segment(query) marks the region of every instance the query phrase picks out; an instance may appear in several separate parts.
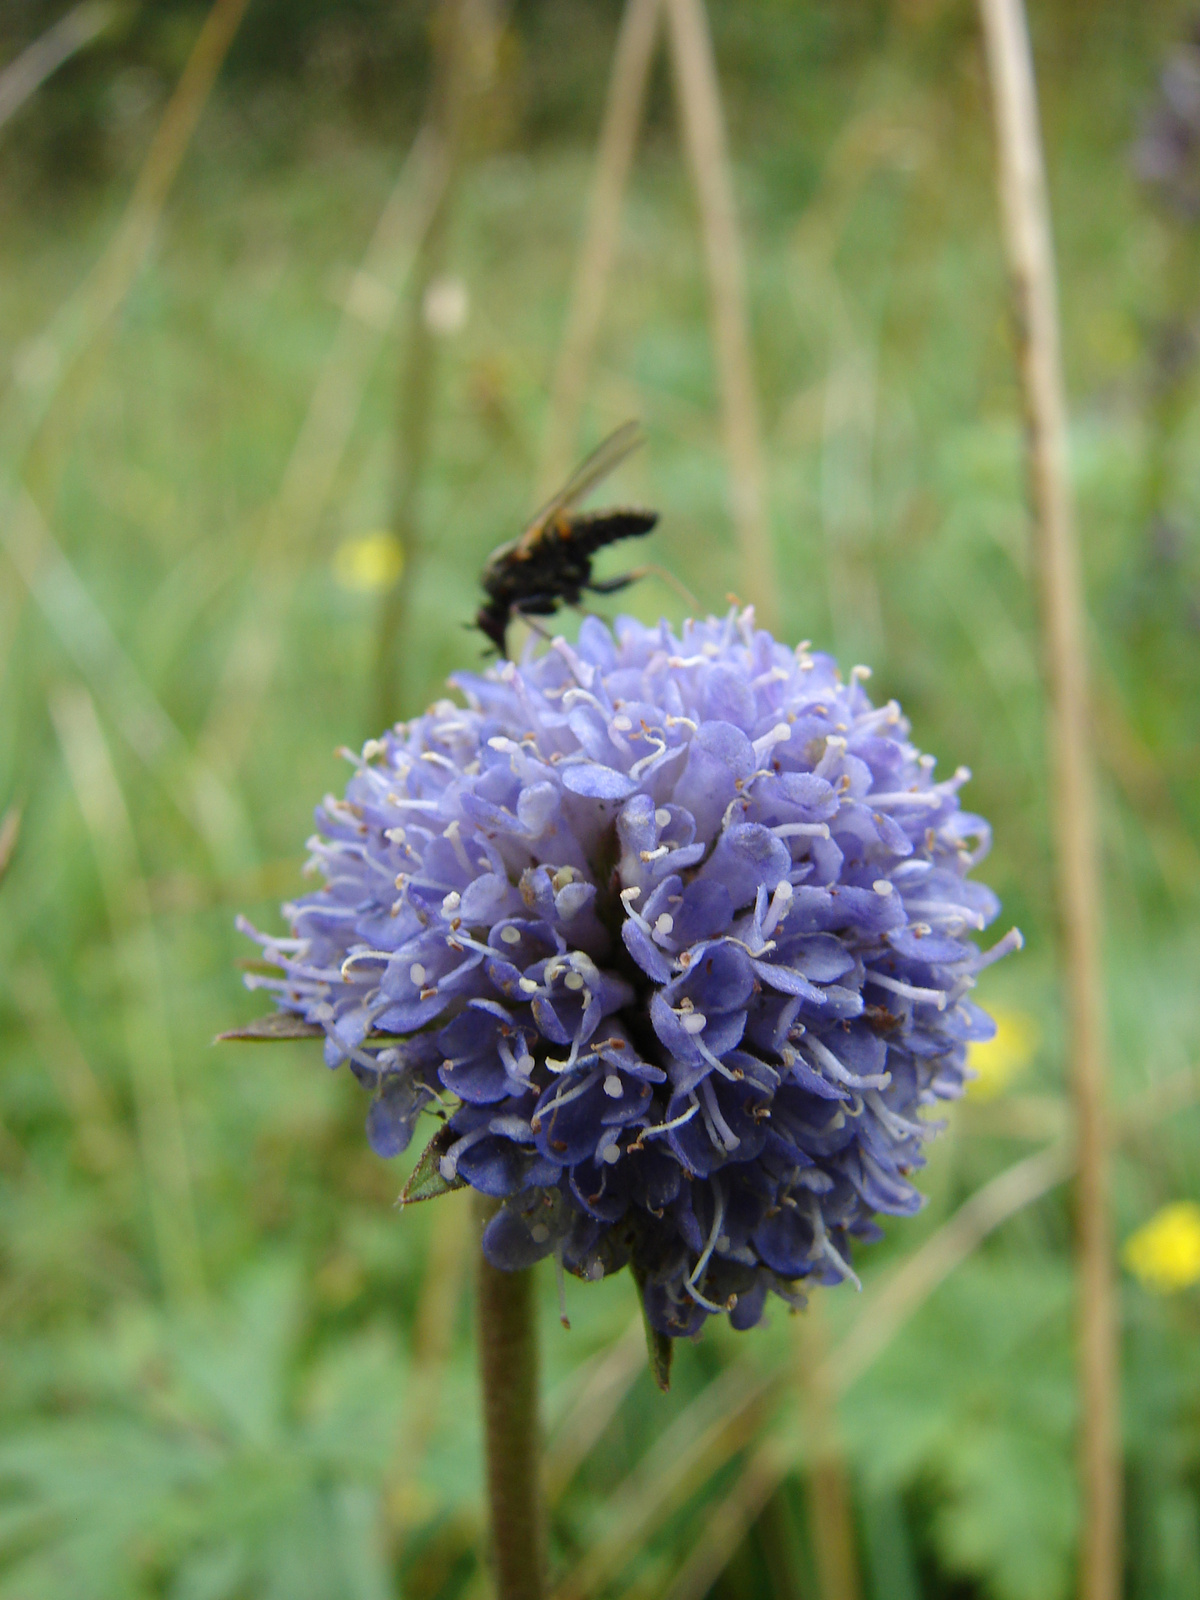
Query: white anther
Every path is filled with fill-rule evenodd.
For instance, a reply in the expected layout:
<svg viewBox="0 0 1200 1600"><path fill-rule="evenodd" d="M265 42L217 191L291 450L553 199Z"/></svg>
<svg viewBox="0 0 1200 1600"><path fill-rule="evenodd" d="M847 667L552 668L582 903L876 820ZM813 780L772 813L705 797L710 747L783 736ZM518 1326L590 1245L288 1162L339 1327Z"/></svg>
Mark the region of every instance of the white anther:
<svg viewBox="0 0 1200 1600"><path fill-rule="evenodd" d="M708 1020L704 1014L694 1011L683 1016L681 1022L684 1031L690 1035L697 1035L703 1031Z"/></svg>
<svg viewBox="0 0 1200 1600"><path fill-rule="evenodd" d="M891 895L894 891L894 886L889 880L880 878L874 881L873 886L874 892L881 897L886 897Z"/></svg>
<svg viewBox="0 0 1200 1600"><path fill-rule="evenodd" d="M461 896L458 891L451 891L443 898L441 909L444 915L449 916L458 910L461 904Z"/></svg>
<svg viewBox="0 0 1200 1600"><path fill-rule="evenodd" d="M539 1222L533 1225L530 1230L530 1236L534 1242L540 1244L546 1242L550 1236L550 1229L545 1223Z"/></svg>
<svg viewBox="0 0 1200 1600"><path fill-rule="evenodd" d="M659 829L665 828L671 822L671 812L666 808L659 808L655 809L654 820Z"/></svg>
<svg viewBox="0 0 1200 1600"><path fill-rule="evenodd" d="M639 898L642 892L640 887L635 885L622 890L620 896L621 900L627 904Z"/></svg>
<svg viewBox="0 0 1200 1600"><path fill-rule="evenodd" d="M613 717L611 722L611 726L618 731L624 733L630 731L633 726L632 720L627 716L622 713Z"/></svg>
<svg viewBox="0 0 1200 1600"><path fill-rule="evenodd" d="M658 916L654 924L654 931L657 935L666 936L672 932L674 924L673 917L668 913L664 912Z"/></svg>
<svg viewBox="0 0 1200 1600"><path fill-rule="evenodd" d="M518 986L523 993L532 994L538 991L539 985L533 980L522 976L518 981Z"/></svg>
<svg viewBox="0 0 1200 1600"><path fill-rule="evenodd" d="M616 1163L620 1158L621 1152L620 1146L615 1143L606 1147L601 1153L601 1157L604 1162L611 1165Z"/></svg>
<svg viewBox="0 0 1200 1600"><path fill-rule="evenodd" d="M414 986L420 988L425 985L427 974L425 967L419 963L414 963L410 966L409 977Z"/></svg>
<svg viewBox="0 0 1200 1600"><path fill-rule="evenodd" d="M502 928L500 936L503 942L510 945L515 945L520 943L521 939L521 933L516 927L509 925Z"/></svg>
<svg viewBox="0 0 1200 1600"><path fill-rule="evenodd" d="M610 1074L605 1077L603 1086L605 1094L614 1099L623 1098L623 1087L620 1077L616 1074Z"/></svg>
<svg viewBox="0 0 1200 1600"><path fill-rule="evenodd" d="M406 837L406 830L402 825L385 830L385 837L391 842L399 844L404 844Z"/></svg>
<svg viewBox="0 0 1200 1600"><path fill-rule="evenodd" d="M580 991L584 986L584 977L579 973L573 970L566 973L563 981L566 988L572 991Z"/></svg>
<svg viewBox="0 0 1200 1600"><path fill-rule="evenodd" d="M488 739L488 747L497 751L507 751L516 748L514 742L508 738L503 736L495 736Z"/></svg>
<svg viewBox="0 0 1200 1600"><path fill-rule="evenodd" d="M852 681L869 679L872 675L872 669L866 665L859 664L851 667L850 677Z"/></svg>

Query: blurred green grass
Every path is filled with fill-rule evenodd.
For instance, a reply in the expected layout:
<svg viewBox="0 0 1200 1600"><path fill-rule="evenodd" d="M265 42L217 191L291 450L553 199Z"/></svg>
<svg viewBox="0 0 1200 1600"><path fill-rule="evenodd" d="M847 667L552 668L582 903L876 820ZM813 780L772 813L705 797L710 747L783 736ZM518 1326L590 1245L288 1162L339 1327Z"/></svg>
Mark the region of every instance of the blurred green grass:
<svg viewBox="0 0 1200 1600"><path fill-rule="evenodd" d="M253 832L253 861L224 873L118 733L110 698L89 722L76 670L10 564L0 563L0 805L23 805L21 839L0 895L0 1249L0 1596L41 1597L450 1596L479 1594L479 1488L464 1214L391 1208L405 1174L366 1150L361 1093L300 1046L210 1048L213 1034L261 1008L236 983L237 909L272 927L280 899L297 890L313 804L346 773L333 751L369 736L379 598L339 588L333 562L342 541L387 525L394 482L394 396L403 342L383 336L328 512L298 556L282 654L233 782ZM863 1256L864 1300L845 1290L822 1306L835 1349L880 1280L983 1182L1064 1127L1035 615L984 88L969 8L918 3L893 9L714 5L743 208L785 633L873 664L875 694L900 698L922 747L975 773L967 797L996 827L988 875L1029 944L991 977L983 998L1035 1017L1043 1044L1008 1095L957 1108L926 1172L927 1211ZM252 588L257 543L360 259L405 147L328 99L261 83L243 66L209 106L148 263L110 333L68 378L24 472L34 502L146 681L189 741L198 741ZM1086 554L1103 793L1114 1099L1122 1109L1116 1223L1122 1239L1166 1200L1200 1195L1200 1119L1188 1098L1147 1126L1136 1115L1152 1088L1194 1067L1200 1036L1197 470L1200 407L1189 385L1169 440L1163 505L1149 501L1155 329L1198 310L1186 289L1193 245L1133 184L1127 150L1165 42L1183 31L1185 8L1063 5L1038 15L1073 410L1072 454ZM1075 1532L1068 1200L1059 1192L1013 1218L919 1310L840 1406L867 1594L1054 1600L1070 1592ZM468 167L454 214L450 259L470 298L465 327L444 339L403 657L405 705L420 708L479 647L466 631L483 557L526 516L590 169L587 119L564 133L563 24L533 6L516 13L495 148ZM696 221L659 82L631 195L586 425L589 439L630 414L644 419L650 443L620 484L664 512L654 556L718 610L737 589ZM1200 1584L1200 1302L1195 1289L1165 1300L1124 1284L1129 1593L1182 1600ZM19 403L48 324L110 237L145 142L136 123L114 138L107 169L55 187L17 128L0 156L0 365ZM683 1349L668 1398L638 1375L553 1509L554 1562L565 1573L603 1536L621 1537L622 1489L646 1453L733 1363L804 1369L792 1320L777 1312L769 1329ZM817 1592L802 1453L715 1591L728 1597ZM569 1336L544 1283L548 1412L562 1417L634 1315L628 1283L569 1288ZM736 1449L636 1539L599 1593L662 1594L743 1459ZM203 1293L189 1302L163 1265L183 1205L194 1211ZM594 107L612 34L594 21L578 36L570 81ZM80 770L115 774L117 809L73 787L62 739L74 727ZM637 615L681 614L675 592L650 579L627 596ZM190 1181L156 1147L178 1104ZM1151 530L1164 504L1186 534L1165 556ZM755 1430L800 1426L804 1386Z"/></svg>

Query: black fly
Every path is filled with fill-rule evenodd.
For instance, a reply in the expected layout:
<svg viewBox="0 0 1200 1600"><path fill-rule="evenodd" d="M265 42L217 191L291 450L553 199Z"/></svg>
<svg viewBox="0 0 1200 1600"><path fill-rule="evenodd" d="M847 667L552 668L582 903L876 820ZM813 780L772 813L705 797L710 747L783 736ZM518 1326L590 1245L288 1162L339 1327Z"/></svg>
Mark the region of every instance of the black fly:
<svg viewBox="0 0 1200 1600"><path fill-rule="evenodd" d="M575 513L574 506L642 441L638 423L630 421L618 428L583 462L560 492L533 518L520 537L496 549L489 558L480 578L486 599L474 622L504 657L508 624L514 616L551 616L560 604L579 605L584 590L599 594L615 593L636 579L636 572L594 584L591 579L592 558L598 550L619 540L648 533L657 523L658 513L631 507L591 513Z"/></svg>

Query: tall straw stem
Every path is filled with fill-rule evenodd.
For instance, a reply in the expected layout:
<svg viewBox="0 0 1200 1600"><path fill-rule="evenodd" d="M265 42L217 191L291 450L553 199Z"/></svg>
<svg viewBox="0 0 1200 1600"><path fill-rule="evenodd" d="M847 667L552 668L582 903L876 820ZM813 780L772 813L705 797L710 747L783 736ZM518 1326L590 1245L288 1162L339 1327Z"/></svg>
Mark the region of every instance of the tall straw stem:
<svg viewBox="0 0 1200 1600"><path fill-rule="evenodd" d="M550 495L569 470L575 453L581 416L607 291L619 238L622 207L644 110L648 82L659 25L660 0L627 0L617 39L597 153L584 240L578 259L564 334L555 367L539 483L539 499Z"/></svg>
<svg viewBox="0 0 1200 1600"><path fill-rule="evenodd" d="M464 129L471 86L476 5L470 0L440 0L433 17L433 70L427 122L445 152L446 177L413 264L407 334L397 403L396 470L392 522L405 559L399 581L384 596L379 618L372 727L384 727L398 716L411 596L421 553L419 505L428 465L438 372L436 340L426 315L426 293L444 271L449 231L461 162Z"/></svg>
<svg viewBox="0 0 1200 1600"><path fill-rule="evenodd" d="M478 1342L485 1430L491 1554L494 1565L497 1600L542 1600L544 1593L543 1533L539 1481L540 1439L535 1295L532 1270L505 1272L492 1267L480 1251L478 1274ZM496 1211L496 1202L480 1198L477 1211L481 1229Z"/></svg>
<svg viewBox="0 0 1200 1600"><path fill-rule="evenodd" d="M1079 1167L1077 1195L1078 1325L1081 1395L1080 1461L1085 1512L1080 1579L1083 1600L1116 1600L1119 1593L1121 1498L1118 1397L1118 1340L1110 1236L1097 825L1089 731L1084 602L1068 470L1067 425L1052 240L1029 34L1021 0L979 0L995 117L1002 228L1014 294L1017 353L1027 418L1028 456L1041 591L1043 643L1048 684L1052 814Z"/></svg>
<svg viewBox="0 0 1200 1600"><path fill-rule="evenodd" d="M717 363L723 422L730 468L734 521L740 560L739 585L756 605L763 625L774 632L779 624L778 589L770 532L765 471L749 329L745 269L722 104L711 36L703 0L664 0L683 138L699 209L708 276L713 343Z"/></svg>

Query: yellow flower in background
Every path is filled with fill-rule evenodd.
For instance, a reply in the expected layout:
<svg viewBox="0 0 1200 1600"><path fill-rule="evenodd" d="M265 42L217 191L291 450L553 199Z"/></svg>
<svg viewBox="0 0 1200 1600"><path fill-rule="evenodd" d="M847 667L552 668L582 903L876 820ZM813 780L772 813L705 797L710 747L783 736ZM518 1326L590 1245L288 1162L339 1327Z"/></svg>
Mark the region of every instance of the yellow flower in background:
<svg viewBox="0 0 1200 1600"><path fill-rule="evenodd" d="M989 1041L972 1043L969 1048L968 1067L979 1075L967 1088L968 1095L978 1100L996 1097L1004 1092L1032 1061L1039 1041L1039 1031L1033 1018L1026 1013L993 1006L989 1008L997 1026L995 1037Z"/></svg>
<svg viewBox="0 0 1200 1600"><path fill-rule="evenodd" d="M334 556L334 576L341 587L356 593L377 593L389 588L400 578L404 565L404 551L397 537L388 530L378 530L349 538L342 542Z"/></svg>
<svg viewBox="0 0 1200 1600"><path fill-rule="evenodd" d="M1176 1292L1200 1282L1200 1204L1182 1200L1163 1207L1127 1240L1122 1255L1124 1266L1147 1288L1161 1294Z"/></svg>

